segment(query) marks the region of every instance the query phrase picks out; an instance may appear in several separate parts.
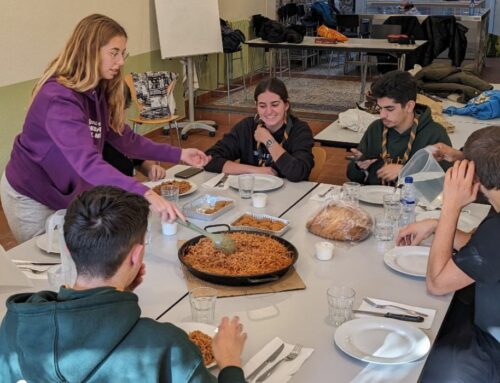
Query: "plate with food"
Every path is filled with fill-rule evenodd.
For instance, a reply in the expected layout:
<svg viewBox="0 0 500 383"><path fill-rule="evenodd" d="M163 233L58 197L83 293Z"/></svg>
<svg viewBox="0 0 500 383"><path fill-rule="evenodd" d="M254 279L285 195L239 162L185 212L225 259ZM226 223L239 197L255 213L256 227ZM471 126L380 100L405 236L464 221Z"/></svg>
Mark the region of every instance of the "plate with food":
<svg viewBox="0 0 500 383"><path fill-rule="evenodd" d="M183 206L183 212L188 217L208 221L212 220L220 216L235 206L235 202L233 199L209 194L205 194L188 203Z"/></svg>
<svg viewBox="0 0 500 383"><path fill-rule="evenodd" d="M196 345L199 348L203 358L204 363L207 368L211 368L216 366L215 357L214 359L212 348L212 339L217 332L217 327L207 324L203 323L191 322L182 322L178 323L175 323L175 325L184 331L188 336L190 341Z"/></svg>
<svg viewBox="0 0 500 383"><path fill-rule="evenodd" d="M290 228L290 222L287 220L265 214L255 214L250 212L246 212L235 220L230 224L231 228L237 230L245 230L261 232L281 236Z"/></svg>
<svg viewBox="0 0 500 383"><path fill-rule="evenodd" d="M196 191L198 186L194 183L187 180L175 179L162 179L164 180L146 182L143 184L150 188L158 194L161 195L161 187L164 185L175 185L179 187L179 195L180 197L188 195Z"/></svg>

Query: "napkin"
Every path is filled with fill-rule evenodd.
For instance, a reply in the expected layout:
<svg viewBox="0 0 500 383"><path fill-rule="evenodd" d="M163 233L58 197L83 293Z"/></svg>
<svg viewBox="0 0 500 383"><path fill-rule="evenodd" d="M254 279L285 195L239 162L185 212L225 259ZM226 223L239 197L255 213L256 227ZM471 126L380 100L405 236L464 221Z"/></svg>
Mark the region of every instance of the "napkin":
<svg viewBox="0 0 500 383"><path fill-rule="evenodd" d="M26 278L26 277L15 265L8 257L4 249L0 245L0 286L17 287L32 287L33 283Z"/></svg>
<svg viewBox="0 0 500 383"><path fill-rule="evenodd" d="M281 359L288 355L292 350L295 345L284 343L280 338L276 337L268 343L256 354L251 358L243 368L245 376L249 375L263 362L283 343L285 344L284 348L280 355L272 362L267 365L252 381L248 381L248 383L252 383L265 372ZM298 356L294 360L290 361L282 362L280 366L266 379L265 383L283 383L289 381L294 373L297 372L302 365L314 350L311 348L302 348Z"/></svg>
<svg viewBox="0 0 500 383"><path fill-rule="evenodd" d="M314 192L310 198L310 200L322 202L332 199L334 200L336 199L340 199L341 191L341 186L335 185L325 184L321 184L316 188ZM328 193L327 194L323 196L323 194L328 191ZM330 190L328 189L333 188Z"/></svg>
<svg viewBox="0 0 500 383"><path fill-rule="evenodd" d="M405 323L412 325L418 328L426 329L430 329L436 313L436 310L422 307L414 306L409 305L397 302L369 297L368 298L378 304L392 304L427 314L428 316L424 318L424 322L415 322L405 321ZM383 313L389 312L393 313L402 314L413 315L401 310L392 307L388 307L383 309L376 308L370 305L363 300L361 304L358 309L360 310ZM370 317L369 315L363 314L355 314L356 317Z"/></svg>
<svg viewBox="0 0 500 383"><path fill-rule="evenodd" d="M222 174L218 174L202 184L204 188L220 190L227 190L229 187L229 177L225 180L224 186L220 187L216 187L215 185L224 177L224 173L220 173Z"/></svg>

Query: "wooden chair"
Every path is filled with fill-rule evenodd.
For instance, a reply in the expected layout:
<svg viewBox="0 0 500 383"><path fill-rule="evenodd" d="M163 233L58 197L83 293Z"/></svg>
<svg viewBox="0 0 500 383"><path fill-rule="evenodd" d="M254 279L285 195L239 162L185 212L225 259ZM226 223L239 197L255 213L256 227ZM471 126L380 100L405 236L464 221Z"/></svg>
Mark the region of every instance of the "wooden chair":
<svg viewBox="0 0 500 383"><path fill-rule="evenodd" d="M315 162L313 169L312 169L309 177L309 181L317 181L321 172L323 167L326 160L326 151L322 148L318 146L313 146L312 151L314 159L314 164Z"/></svg>
<svg viewBox="0 0 500 383"><path fill-rule="evenodd" d="M179 146L180 148L182 146L180 137L179 128L177 122L180 116L174 115L170 115L163 118L151 119L147 119L140 116L140 113L144 106L137 98L137 95L133 79L132 74L129 73L124 76L124 80L128 87L130 91L131 99L139 113L136 117L129 118L133 125L134 132L136 131L137 125L156 126L162 127L164 134L168 135L173 126L176 132ZM167 94L169 95L173 93L175 87L176 81L174 81L167 87Z"/></svg>

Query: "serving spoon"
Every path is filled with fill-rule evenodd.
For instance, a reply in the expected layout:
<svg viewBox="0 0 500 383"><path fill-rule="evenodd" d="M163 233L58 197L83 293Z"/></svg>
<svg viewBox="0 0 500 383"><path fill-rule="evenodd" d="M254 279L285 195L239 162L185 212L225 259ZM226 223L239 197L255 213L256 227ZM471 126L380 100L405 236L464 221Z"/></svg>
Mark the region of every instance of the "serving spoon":
<svg viewBox="0 0 500 383"><path fill-rule="evenodd" d="M222 252L227 255L234 253L236 249L236 244L234 240L230 237L228 235L211 233L187 220L183 221L177 217L176 222L182 226L195 231L205 236L210 239L213 243L214 247Z"/></svg>

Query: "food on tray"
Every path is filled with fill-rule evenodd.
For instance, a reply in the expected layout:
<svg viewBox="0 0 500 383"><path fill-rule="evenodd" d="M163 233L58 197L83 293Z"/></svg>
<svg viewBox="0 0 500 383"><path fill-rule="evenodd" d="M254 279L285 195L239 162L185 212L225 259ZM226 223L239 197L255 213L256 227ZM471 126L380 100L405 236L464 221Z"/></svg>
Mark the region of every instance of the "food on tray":
<svg viewBox="0 0 500 383"><path fill-rule="evenodd" d="M370 233L373 225L371 217L362 209L346 204L340 204L332 203L322 209L307 222L306 226L309 231L314 234L327 239L345 241L360 241L366 238Z"/></svg>
<svg viewBox="0 0 500 383"><path fill-rule="evenodd" d="M286 225L283 221L273 220L269 218L258 218L253 216L249 214L245 214L237 220L231 225L236 226L247 226L262 229L273 231L279 231L283 229Z"/></svg>
<svg viewBox="0 0 500 383"><path fill-rule="evenodd" d="M271 273L284 269L292 264L293 260L293 253L284 245L275 239L263 234L234 232L236 233L227 233L236 243L236 250L234 253L227 255L215 249L211 240L207 238L203 238L198 242L188 248L183 258L184 262L194 269L206 273L228 276L244 276L257 275Z"/></svg>
<svg viewBox="0 0 500 383"><path fill-rule="evenodd" d="M229 201L219 200L212 206L200 209L203 214L213 214L220 210L226 206L232 203L232 201Z"/></svg>
<svg viewBox="0 0 500 383"><path fill-rule="evenodd" d="M181 195L186 193L191 189L191 185L190 182L186 181L170 180L168 180L152 188L154 192L155 192L160 195L161 195L161 187L165 185L174 185L178 186L179 190L179 195Z"/></svg>
<svg viewBox="0 0 500 383"><path fill-rule="evenodd" d="M214 358L212 350L212 338L208 335L198 330L189 332L188 334L190 341L194 343L200 350L202 354L203 359L205 366L207 366L214 362Z"/></svg>

